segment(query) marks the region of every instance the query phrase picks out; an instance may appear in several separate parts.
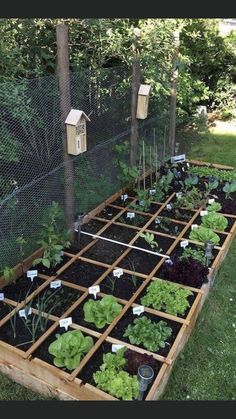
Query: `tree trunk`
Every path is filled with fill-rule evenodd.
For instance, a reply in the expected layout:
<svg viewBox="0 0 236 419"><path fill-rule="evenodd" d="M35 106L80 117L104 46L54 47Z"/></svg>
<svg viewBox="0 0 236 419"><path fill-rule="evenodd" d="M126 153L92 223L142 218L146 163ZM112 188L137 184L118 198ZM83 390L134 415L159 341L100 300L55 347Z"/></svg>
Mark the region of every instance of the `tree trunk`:
<svg viewBox="0 0 236 419"><path fill-rule="evenodd" d="M170 156L173 156L175 152L175 141L176 119L176 96L177 90L178 72L178 68L177 63L179 51L179 31L176 31L175 36L175 40L176 44L174 52L173 61L172 85L171 90L170 116L169 131L169 152Z"/></svg>

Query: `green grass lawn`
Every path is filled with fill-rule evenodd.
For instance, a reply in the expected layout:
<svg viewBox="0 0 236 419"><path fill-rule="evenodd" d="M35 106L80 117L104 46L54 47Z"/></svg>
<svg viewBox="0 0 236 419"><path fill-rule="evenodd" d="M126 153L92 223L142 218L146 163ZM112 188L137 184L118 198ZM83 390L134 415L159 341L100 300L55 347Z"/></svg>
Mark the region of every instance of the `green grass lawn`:
<svg viewBox="0 0 236 419"><path fill-rule="evenodd" d="M236 313L236 280L235 271L236 249L236 240L235 240L216 278L212 289L199 316L195 327L187 344L178 357L161 400L236 400ZM177 132L177 137L181 144L181 153L185 152L188 158L236 166L236 126L234 131L224 131L217 129L200 135L194 132ZM0 374L0 400L45 400L44 398L14 383L6 377Z"/></svg>

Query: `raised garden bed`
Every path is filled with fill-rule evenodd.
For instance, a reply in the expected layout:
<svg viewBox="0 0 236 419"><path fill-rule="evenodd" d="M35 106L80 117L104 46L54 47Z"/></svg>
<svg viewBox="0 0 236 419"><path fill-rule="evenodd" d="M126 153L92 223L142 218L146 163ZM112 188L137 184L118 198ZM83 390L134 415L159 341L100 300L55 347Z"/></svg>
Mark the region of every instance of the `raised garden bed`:
<svg viewBox="0 0 236 419"><path fill-rule="evenodd" d="M236 231L236 210L229 213L218 212L226 217L228 223L223 232L214 227L212 231L219 236L219 242L214 247L208 267L204 267L204 260L199 264L204 255L204 242L191 238L192 225L200 225L204 216L200 212L206 210L206 204L194 208L172 208L177 201L176 192L182 190L175 178L170 189L159 202L153 202L147 212L139 211L130 205L136 201L134 192L127 191L129 199L123 200L124 189L117 193L86 215L82 226L80 243L64 249L63 260L53 269L39 267L37 276L31 281L24 272L32 268L33 260L42 255L44 249L40 249L14 269L18 278L14 283L7 285L0 279L5 300L0 301L0 369L16 381L43 394L53 394L62 399L79 400L123 400L127 395L116 396L103 389L98 379L106 354L116 355L114 344L126 348L123 357L125 361L120 373L125 377L137 377L137 365L131 367L130 360L139 359L150 363L154 371L153 380L144 394L143 400L157 400L163 391L175 361L193 329L198 314L214 280L217 271L228 250ZM49 351L49 346L67 332L59 320L71 318L72 322L68 327L68 331L81 331L90 344L73 370L67 367L71 364L55 365L53 356ZM85 316L86 308L91 301L100 304L112 295L117 305L113 320L107 317L105 323L95 323ZM136 336L133 327L144 322L154 335L151 345L155 342L155 330L162 326L164 331L163 344L157 342L155 347L150 345L148 335ZM184 257L186 249L201 258L196 262L196 270L202 278L190 274L184 277L181 268L190 269L192 260ZM209 167L208 163L190 162L176 165L182 182L186 179L189 167ZM168 298L159 301L160 292L175 294L182 293L185 304L176 307ZM212 191L224 209L224 182ZM205 177L198 182L199 191L204 191L204 183L209 178ZM89 287L97 285L101 286L95 298ZM210 165L217 170L231 170L225 166ZM41 320L40 327L32 332L32 328L37 323L37 319ZM26 317L20 317L20 311L29 309L32 313L24 312ZM150 185L150 180L147 176L145 183L147 189ZM133 218L126 217L129 212L136 214ZM58 288L50 287L59 280ZM135 399L136 389L130 399Z"/></svg>

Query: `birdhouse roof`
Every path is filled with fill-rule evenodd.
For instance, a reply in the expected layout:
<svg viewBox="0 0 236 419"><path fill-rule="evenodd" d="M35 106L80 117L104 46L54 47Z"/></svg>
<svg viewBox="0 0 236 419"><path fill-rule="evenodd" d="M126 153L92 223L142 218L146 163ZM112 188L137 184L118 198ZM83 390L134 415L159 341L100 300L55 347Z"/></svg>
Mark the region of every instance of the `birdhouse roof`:
<svg viewBox="0 0 236 419"><path fill-rule="evenodd" d="M139 88L138 94L141 95L149 95L149 94L151 87L150 85L145 84L141 84Z"/></svg>
<svg viewBox="0 0 236 419"><path fill-rule="evenodd" d="M68 115L65 121L66 124L75 125L79 122L82 116L83 116L87 119L86 120L90 121L89 117L81 110L71 109L71 110Z"/></svg>

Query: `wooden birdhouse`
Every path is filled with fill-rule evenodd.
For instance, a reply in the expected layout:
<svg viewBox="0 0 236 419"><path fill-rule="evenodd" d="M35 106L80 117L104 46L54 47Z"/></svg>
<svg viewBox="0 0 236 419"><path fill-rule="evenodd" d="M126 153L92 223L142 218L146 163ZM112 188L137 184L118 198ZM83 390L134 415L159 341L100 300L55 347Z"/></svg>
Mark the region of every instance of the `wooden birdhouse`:
<svg viewBox="0 0 236 419"><path fill-rule="evenodd" d="M136 116L137 119L143 119L147 118L148 109L148 105L150 92L151 86L149 85L143 84L142 86L141 84L138 93L137 111Z"/></svg>
<svg viewBox="0 0 236 419"><path fill-rule="evenodd" d="M86 126L86 121L90 121L87 115L81 110L71 109L65 121L67 133L67 150L68 154L77 155L86 151L87 149Z"/></svg>

